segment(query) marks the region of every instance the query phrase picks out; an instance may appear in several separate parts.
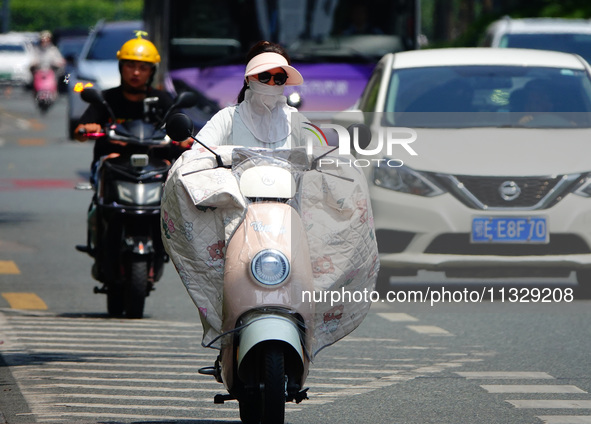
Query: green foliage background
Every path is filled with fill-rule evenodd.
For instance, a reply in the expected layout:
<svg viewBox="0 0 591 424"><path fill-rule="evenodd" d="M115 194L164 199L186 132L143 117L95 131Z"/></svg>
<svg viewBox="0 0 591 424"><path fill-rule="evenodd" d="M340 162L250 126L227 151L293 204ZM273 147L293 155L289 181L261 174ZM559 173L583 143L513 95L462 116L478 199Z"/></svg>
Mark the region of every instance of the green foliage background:
<svg viewBox="0 0 591 424"><path fill-rule="evenodd" d="M48 0L8 0L10 7L10 31L38 31L46 29L50 30L73 27L80 28L88 28L94 25L99 19L114 20L134 20L142 18L143 0L60 0L56 1Z"/></svg>

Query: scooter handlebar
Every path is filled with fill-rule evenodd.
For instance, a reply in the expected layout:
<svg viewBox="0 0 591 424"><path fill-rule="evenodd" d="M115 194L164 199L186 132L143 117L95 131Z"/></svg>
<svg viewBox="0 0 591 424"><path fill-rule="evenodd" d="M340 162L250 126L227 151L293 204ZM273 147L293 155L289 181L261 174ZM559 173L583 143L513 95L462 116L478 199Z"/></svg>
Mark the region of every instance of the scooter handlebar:
<svg viewBox="0 0 591 424"><path fill-rule="evenodd" d="M83 128L81 128L78 132L78 134L83 135L84 135L90 139L96 140L97 139L105 136L106 134L106 132L85 132L87 131Z"/></svg>
<svg viewBox="0 0 591 424"><path fill-rule="evenodd" d="M89 139L97 139L105 136L107 134L104 132L96 132L92 133L88 133L86 134Z"/></svg>

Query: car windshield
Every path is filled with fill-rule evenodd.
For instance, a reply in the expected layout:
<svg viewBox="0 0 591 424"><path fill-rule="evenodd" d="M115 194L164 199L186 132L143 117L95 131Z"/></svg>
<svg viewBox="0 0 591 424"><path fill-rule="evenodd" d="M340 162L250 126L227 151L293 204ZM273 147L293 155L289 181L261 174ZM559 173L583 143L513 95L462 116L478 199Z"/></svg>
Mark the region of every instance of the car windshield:
<svg viewBox="0 0 591 424"><path fill-rule="evenodd" d="M87 57L88 60L109 60L113 61L116 60L116 54L120 47L128 40L134 37L134 31L130 28L118 28L116 29L104 29L99 32L94 39L92 45L89 50Z"/></svg>
<svg viewBox="0 0 591 424"><path fill-rule="evenodd" d="M553 50L578 54L590 63L591 59L591 34L554 33L542 34L507 34L503 36L500 42L500 47L523 48L546 50Z"/></svg>
<svg viewBox="0 0 591 424"><path fill-rule="evenodd" d="M475 127L488 126L499 127L518 126L541 127L591 127L591 81L585 71L574 69L542 67L507 66L445 66L402 69L393 72L389 86L385 107L386 125L428 127Z"/></svg>
<svg viewBox="0 0 591 424"><path fill-rule="evenodd" d="M61 53L64 57L77 57L81 51L85 41L86 37L82 37L78 38L64 38L59 41L58 46Z"/></svg>

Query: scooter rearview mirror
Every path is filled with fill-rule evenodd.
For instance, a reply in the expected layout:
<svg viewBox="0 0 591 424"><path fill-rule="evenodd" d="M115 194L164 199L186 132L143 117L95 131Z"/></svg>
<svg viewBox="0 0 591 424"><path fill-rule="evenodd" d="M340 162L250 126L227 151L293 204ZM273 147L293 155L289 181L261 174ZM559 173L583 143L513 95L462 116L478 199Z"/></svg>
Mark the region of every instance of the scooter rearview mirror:
<svg viewBox="0 0 591 424"><path fill-rule="evenodd" d="M82 100L83 100L88 103L95 104L102 104L104 101L101 92L95 89L91 88L86 88L80 93Z"/></svg>
<svg viewBox="0 0 591 424"><path fill-rule="evenodd" d="M172 140L180 142L185 140L190 137L192 137L194 128L193 122L186 114L180 113L175 113L167 119L166 126L166 130L167 134Z"/></svg>
<svg viewBox="0 0 591 424"><path fill-rule="evenodd" d="M101 91L91 88L86 88L80 93L82 100L88 103L93 104L99 104L104 105L114 123L116 121L115 116L113 111L105 100L103 96Z"/></svg>
<svg viewBox="0 0 591 424"><path fill-rule="evenodd" d="M182 108L188 108L194 106L198 103L198 99L197 95L193 92L189 91L185 91L185 92L180 93L175 102L177 107Z"/></svg>

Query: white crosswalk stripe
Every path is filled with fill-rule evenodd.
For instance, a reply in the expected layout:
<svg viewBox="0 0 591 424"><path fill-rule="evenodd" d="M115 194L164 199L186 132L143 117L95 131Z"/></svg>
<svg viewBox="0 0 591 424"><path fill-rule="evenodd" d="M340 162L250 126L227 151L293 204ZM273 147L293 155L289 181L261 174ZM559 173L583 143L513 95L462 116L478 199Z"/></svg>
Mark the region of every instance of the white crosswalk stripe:
<svg viewBox="0 0 591 424"><path fill-rule="evenodd" d="M213 378L197 374L198 367L213 365L217 351L202 348L200 324L149 320L126 320L77 317L58 317L45 313L8 312L4 316L0 310L1 354L7 363L37 422L75 423L84 420L131 422L141 420L171 420L202 419L235 422L239 415L237 401L214 406L213 395L226 392ZM435 347L430 342L425 345L406 345L403 340L392 338L367 338L350 335L318 355L313 364L306 384L310 399L300 404L288 404L286 410L289 415L309 406L323 405L345 397L367 393L416 378L460 367L466 363L479 360L480 352L457 352ZM374 352L397 352L384 366L375 367ZM409 316L397 318L404 322L415 320Z"/></svg>
<svg viewBox="0 0 591 424"><path fill-rule="evenodd" d="M584 410L580 415L536 415L542 422L548 424L591 424L591 398L581 399L581 395L589 395L588 392L573 385L555 384L541 384L484 384L480 386L489 393L512 395L516 394L557 395L563 397L572 396L578 396L572 399L539 398L533 399L505 399L506 402L519 409L534 410L538 409L545 410L551 409L556 410ZM533 371L473 371L455 373L469 380L522 380L526 381L537 380L556 380L553 376L545 372Z"/></svg>
<svg viewBox="0 0 591 424"><path fill-rule="evenodd" d="M547 415L549 416L538 416L538 418L542 420L543 423L548 424L591 424L591 415L584 416L562 415L553 416Z"/></svg>

